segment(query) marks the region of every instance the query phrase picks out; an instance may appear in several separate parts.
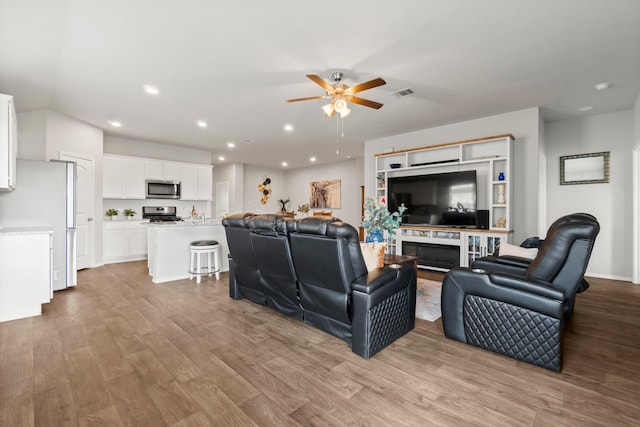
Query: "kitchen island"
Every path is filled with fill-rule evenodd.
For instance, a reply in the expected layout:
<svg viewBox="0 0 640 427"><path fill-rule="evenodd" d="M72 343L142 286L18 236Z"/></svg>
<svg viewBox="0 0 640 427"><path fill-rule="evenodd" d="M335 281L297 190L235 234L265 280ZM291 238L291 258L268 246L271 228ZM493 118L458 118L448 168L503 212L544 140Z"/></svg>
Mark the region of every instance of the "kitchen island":
<svg viewBox="0 0 640 427"><path fill-rule="evenodd" d="M149 273L152 278L153 283L161 283L189 278L190 256L190 243L198 240L216 240L220 244L218 263L221 272L228 271L228 247L224 227L218 222L192 223L180 221L176 222L153 222L148 225L148 263Z"/></svg>

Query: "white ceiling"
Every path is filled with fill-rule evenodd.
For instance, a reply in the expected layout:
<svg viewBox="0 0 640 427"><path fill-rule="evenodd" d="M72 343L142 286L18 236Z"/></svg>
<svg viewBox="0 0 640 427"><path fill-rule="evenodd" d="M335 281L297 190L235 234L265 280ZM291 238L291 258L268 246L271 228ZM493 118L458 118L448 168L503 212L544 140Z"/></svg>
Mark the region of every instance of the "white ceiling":
<svg viewBox="0 0 640 427"><path fill-rule="evenodd" d="M0 0L0 92L14 95L18 112L50 108L104 129L106 134L210 150L216 165L220 154L230 161L280 168L283 160L292 168L306 167L312 154L322 164L362 155L365 140L537 106L547 121L630 109L640 90L640 0L401 0L396 2L353 0L323 4L299 0ZM344 121L344 137L340 138L340 153L336 156L337 118L323 116L324 99L286 104L285 99L322 95L324 90L304 76L316 73L329 81L333 71L343 71L348 86L382 76L388 84L358 94L362 97L384 103L380 111L352 104L352 112ZM157 85L161 93L153 97L143 92L143 84ZM416 93L400 98L391 92L410 87ZM595 83L612 82L607 91L594 90ZM108 120L122 121L121 129L110 128ZM194 124L200 118L210 125L204 130ZM579 106L594 105L590 112L578 112ZM284 124L294 125L294 132L284 132ZM233 151L225 146L228 141L237 143Z"/></svg>

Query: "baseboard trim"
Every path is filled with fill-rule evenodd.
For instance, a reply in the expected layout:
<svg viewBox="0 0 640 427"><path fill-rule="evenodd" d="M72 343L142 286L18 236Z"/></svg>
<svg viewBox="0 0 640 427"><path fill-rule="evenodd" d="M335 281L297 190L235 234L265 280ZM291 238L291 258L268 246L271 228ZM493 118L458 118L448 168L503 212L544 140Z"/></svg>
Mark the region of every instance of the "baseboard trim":
<svg viewBox="0 0 640 427"><path fill-rule="evenodd" d="M632 278L629 276L622 276L603 274L596 273L590 272L586 272L585 275L586 278L591 277L605 279L613 280L622 281L632 282Z"/></svg>

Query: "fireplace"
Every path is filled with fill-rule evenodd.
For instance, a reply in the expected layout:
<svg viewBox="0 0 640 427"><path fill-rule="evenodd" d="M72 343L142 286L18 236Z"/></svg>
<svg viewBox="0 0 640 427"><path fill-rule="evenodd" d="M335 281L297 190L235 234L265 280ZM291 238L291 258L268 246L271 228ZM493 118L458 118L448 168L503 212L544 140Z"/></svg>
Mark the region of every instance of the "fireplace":
<svg viewBox="0 0 640 427"><path fill-rule="evenodd" d="M402 241L402 254L405 255L417 256L419 266L440 268L441 269L449 269L460 266L460 247L457 245L446 245L425 243Z"/></svg>

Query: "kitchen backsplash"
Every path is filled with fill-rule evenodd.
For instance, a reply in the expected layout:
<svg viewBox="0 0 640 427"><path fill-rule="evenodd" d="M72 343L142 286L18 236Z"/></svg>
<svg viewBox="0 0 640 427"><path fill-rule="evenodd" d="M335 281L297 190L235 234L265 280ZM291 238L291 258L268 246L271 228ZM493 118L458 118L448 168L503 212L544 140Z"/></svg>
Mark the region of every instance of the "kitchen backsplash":
<svg viewBox="0 0 640 427"><path fill-rule="evenodd" d="M130 200L104 199L103 204L103 210L115 209L119 211L119 217L124 220L124 210L128 208L136 211L135 218L142 218L142 206L176 206L177 210L177 215L185 218L191 215L192 208L195 206L198 214L210 218L213 212L211 202L207 201L193 201L171 200L154 199L142 200ZM103 211L101 215L106 216Z"/></svg>

